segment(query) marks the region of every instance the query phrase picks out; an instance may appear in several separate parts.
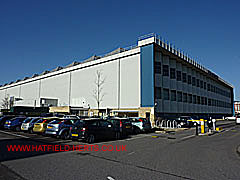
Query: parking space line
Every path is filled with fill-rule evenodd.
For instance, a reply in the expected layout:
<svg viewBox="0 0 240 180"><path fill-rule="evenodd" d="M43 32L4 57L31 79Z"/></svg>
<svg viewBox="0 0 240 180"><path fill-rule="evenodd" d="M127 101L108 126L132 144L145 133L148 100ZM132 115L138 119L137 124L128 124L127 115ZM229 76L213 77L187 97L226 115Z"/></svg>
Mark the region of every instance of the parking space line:
<svg viewBox="0 0 240 180"><path fill-rule="evenodd" d="M179 140L182 140L188 139L194 137L195 137L195 135L191 135L184 137Z"/></svg>
<svg viewBox="0 0 240 180"><path fill-rule="evenodd" d="M31 138L26 136L25 136L13 133L7 132L0 130L1 133L9 134L10 135L24 138L28 138L26 139Z"/></svg>

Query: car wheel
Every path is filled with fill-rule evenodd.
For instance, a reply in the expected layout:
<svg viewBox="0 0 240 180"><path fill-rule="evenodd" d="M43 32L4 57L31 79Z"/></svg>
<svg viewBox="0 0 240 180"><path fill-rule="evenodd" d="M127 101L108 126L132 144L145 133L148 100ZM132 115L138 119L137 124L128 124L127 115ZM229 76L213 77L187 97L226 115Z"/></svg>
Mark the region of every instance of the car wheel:
<svg viewBox="0 0 240 180"><path fill-rule="evenodd" d="M92 134L90 134L87 139L87 141L90 145L91 144L95 142L95 136Z"/></svg>
<svg viewBox="0 0 240 180"><path fill-rule="evenodd" d="M177 127L180 128L181 128L181 124L178 124Z"/></svg>
<svg viewBox="0 0 240 180"><path fill-rule="evenodd" d="M141 128L135 127L134 130L134 134L139 134L141 132L140 129Z"/></svg>
<svg viewBox="0 0 240 180"><path fill-rule="evenodd" d="M20 131L20 127L18 125L15 129L15 131L19 132Z"/></svg>
<svg viewBox="0 0 240 180"><path fill-rule="evenodd" d="M120 132L116 132L115 135L115 139L118 140L121 138Z"/></svg>
<svg viewBox="0 0 240 180"><path fill-rule="evenodd" d="M61 134L61 139L65 140L69 138L69 133L66 131Z"/></svg>

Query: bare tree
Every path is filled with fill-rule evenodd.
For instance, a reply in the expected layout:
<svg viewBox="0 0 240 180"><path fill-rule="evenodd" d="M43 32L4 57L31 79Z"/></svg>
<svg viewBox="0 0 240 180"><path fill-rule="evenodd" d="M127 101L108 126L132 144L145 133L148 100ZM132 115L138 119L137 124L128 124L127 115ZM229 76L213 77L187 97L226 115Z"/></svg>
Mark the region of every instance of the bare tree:
<svg viewBox="0 0 240 180"><path fill-rule="evenodd" d="M104 79L103 74L101 70L97 70L96 73L96 78L94 82L95 89L93 91L93 96L97 104L98 112L98 117L99 115L99 108L101 104L101 102L102 102L105 95L105 93L103 91L103 86L105 82L105 77Z"/></svg>
<svg viewBox="0 0 240 180"><path fill-rule="evenodd" d="M10 99L8 95L7 97L3 98L1 103L1 107L5 109L9 109L10 107Z"/></svg>

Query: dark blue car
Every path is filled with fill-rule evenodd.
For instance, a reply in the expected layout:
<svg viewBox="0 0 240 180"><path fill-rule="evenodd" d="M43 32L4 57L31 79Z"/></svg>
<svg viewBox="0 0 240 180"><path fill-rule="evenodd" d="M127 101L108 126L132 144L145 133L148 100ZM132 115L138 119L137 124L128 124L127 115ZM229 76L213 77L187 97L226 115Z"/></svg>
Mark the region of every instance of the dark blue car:
<svg viewBox="0 0 240 180"><path fill-rule="evenodd" d="M25 117L18 117L8 120L7 119L4 125L4 129L14 130L15 131L19 131L21 130L21 126L22 122L27 118Z"/></svg>
<svg viewBox="0 0 240 180"><path fill-rule="evenodd" d="M0 119L0 129L3 129L6 121L15 117L16 116L2 116Z"/></svg>

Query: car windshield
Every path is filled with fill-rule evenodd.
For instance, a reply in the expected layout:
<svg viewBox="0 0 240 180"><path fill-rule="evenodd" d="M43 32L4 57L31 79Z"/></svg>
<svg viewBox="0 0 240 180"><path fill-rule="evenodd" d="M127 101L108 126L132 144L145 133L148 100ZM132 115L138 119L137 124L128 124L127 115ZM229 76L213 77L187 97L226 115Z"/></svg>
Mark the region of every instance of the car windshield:
<svg viewBox="0 0 240 180"><path fill-rule="evenodd" d="M49 123L50 124L59 124L65 120L59 119L55 120L54 120Z"/></svg>
<svg viewBox="0 0 240 180"><path fill-rule="evenodd" d="M35 123L43 123L44 119L42 118L40 119Z"/></svg>
<svg viewBox="0 0 240 180"><path fill-rule="evenodd" d="M131 118L131 121L134 122L146 122L148 121L144 118Z"/></svg>
<svg viewBox="0 0 240 180"><path fill-rule="evenodd" d="M27 118L22 122L24 123L28 123L33 119L29 117Z"/></svg>
<svg viewBox="0 0 240 180"><path fill-rule="evenodd" d="M77 126L81 126L85 123L84 122L83 120L77 120L79 121L75 121L77 122L73 125Z"/></svg>
<svg viewBox="0 0 240 180"><path fill-rule="evenodd" d="M33 123L39 120L41 118L31 118L33 119L29 122L32 123Z"/></svg>

